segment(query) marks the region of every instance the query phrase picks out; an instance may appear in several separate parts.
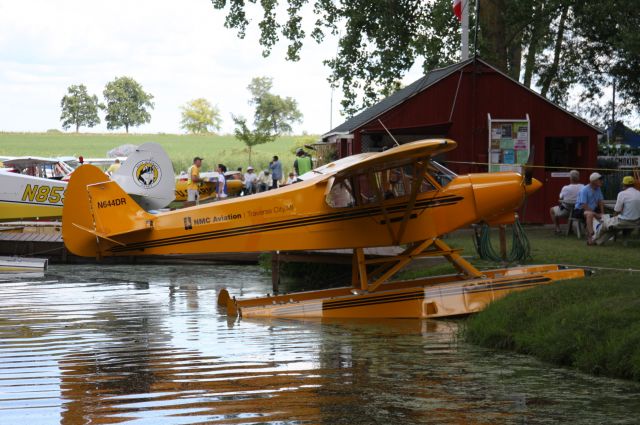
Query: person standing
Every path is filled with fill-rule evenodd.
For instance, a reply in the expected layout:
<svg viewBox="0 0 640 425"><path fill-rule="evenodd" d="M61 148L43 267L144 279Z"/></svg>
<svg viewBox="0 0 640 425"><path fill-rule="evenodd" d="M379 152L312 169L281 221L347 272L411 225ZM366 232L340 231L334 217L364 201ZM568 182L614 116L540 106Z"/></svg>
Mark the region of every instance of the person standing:
<svg viewBox="0 0 640 425"><path fill-rule="evenodd" d="M313 165L311 157L305 153L305 152L302 148L298 148L296 152L297 159L294 162L294 168L297 176L300 176L312 170L313 169Z"/></svg>
<svg viewBox="0 0 640 425"><path fill-rule="evenodd" d="M559 225L559 218L568 217L571 205L572 207L577 200L578 195L580 191L584 186L583 184L579 183L580 175L579 171L575 170L571 170L569 174L570 184L562 187L559 196L560 203L550 209L550 214L552 221L555 226L555 233L560 234L561 233Z"/></svg>
<svg viewBox="0 0 640 425"><path fill-rule="evenodd" d="M117 158L116 158L113 164L110 165L106 171L109 176L113 176L114 173L120 168L121 164L119 159Z"/></svg>
<svg viewBox="0 0 640 425"><path fill-rule="evenodd" d="M272 179L272 184L271 189L278 189L279 183L283 176L282 169L282 165L279 160L278 156L273 156L273 160L270 162L269 167L271 171Z"/></svg>
<svg viewBox="0 0 640 425"><path fill-rule="evenodd" d="M185 202L185 207L187 206L198 205L199 201L199 187L203 181L200 177L200 170L202 163L203 158L197 156L193 159L193 163L188 170L187 195L187 202Z"/></svg>
<svg viewBox="0 0 640 425"><path fill-rule="evenodd" d="M599 173L595 172L589 176L590 183L582 188L579 192L574 211L574 217L580 219L584 219L586 224L587 240L588 246L596 244L593 238L594 234L593 224L594 218L601 221L604 210L603 196L601 190L603 184L602 177Z"/></svg>
<svg viewBox="0 0 640 425"><path fill-rule="evenodd" d="M226 198L227 197L226 188L226 179L225 174L227 170L226 166L223 164L218 164L218 169L217 167L218 175L218 180L217 195L218 199Z"/></svg>

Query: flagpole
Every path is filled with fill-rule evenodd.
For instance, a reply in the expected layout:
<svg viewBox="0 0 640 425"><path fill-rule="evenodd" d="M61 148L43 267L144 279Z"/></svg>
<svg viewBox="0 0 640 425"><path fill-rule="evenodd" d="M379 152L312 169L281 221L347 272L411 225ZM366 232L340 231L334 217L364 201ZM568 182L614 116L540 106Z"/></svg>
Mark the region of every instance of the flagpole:
<svg viewBox="0 0 640 425"><path fill-rule="evenodd" d="M461 60L464 61L469 58L469 0L462 0L462 18L461 23L462 27L461 40Z"/></svg>

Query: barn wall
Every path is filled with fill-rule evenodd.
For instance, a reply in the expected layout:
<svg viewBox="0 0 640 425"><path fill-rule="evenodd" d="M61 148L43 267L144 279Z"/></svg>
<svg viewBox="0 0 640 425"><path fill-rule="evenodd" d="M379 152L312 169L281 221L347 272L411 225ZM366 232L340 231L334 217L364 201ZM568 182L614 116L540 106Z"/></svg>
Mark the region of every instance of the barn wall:
<svg viewBox="0 0 640 425"><path fill-rule="evenodd" d="M551 137L565 137L582 138L584 146L579 150L575 166L587 168L595 167L597 156L597 132L591 127L491 68L480 64L477 72L473 73L474 64L470 64L461 71L455 72L379 117L387 128L391 130L435 126L441 129L443 124L450 123L446 136L458 141L458 148L447 154L447 161L479 163L486 163L488 159L488 112L495 119L524 119L528 113L531 121L531 143L535 150L534 165L545 165L545 139ZM537 223L549 222L548 211L556 202L561 187L567 183L566 178L556 178L542 168L537 168L533 175L544 184L543 188L529 200L525 220ZM385 132L377 119L354 131L354 154L361 151L362 132ZM487 166L449 163L450 167L460 173L485 171ZM589 173L586 169L582 174L584 181Z"/></svg>

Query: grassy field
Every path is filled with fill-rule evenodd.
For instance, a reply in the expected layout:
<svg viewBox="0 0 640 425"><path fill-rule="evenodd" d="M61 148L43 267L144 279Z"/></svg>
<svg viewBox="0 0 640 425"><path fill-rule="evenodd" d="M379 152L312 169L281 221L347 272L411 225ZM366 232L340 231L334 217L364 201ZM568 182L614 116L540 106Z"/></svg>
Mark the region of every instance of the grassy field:
<svg viewBox="0 0 640 425"><path fill-rule="evenodd" d="M210 170L218 163L224 163L230 170L242 166L244 170L249 165L259 168L266 168L273 155L278 155L286 171L291 170L294 159L295 148L318 140L319 136L286 136L278 138L275 142L254 147L252 157L252 164L248 164L248 151L245 145L233 136L156 134L120 134L62 133L52 132L50 133L0 133L0 156L20 156L24 155L41 156L65 156L106 157L108 151L122 144L132 144L137 145L147 142L156 142L162 145L172 160L176 173L182 170L186 170L191 163L194 156L200 156L205 158L203 170Z"/></svg>
<svg viewBox="0 0 640 425"><path fill-rule="evenodd" d="M492 304L484 311L467 319L462 336L469 342L491 348L512 350L535 356L545 361L578 369L588 373L640 380L640 273L630 270L640 270L640 241L635 234L626 246L619 242L597 247L587 247L584 241L575 238L554 236L549 228L528 227L527 232L531 242L533 258L528 263L556 263L594 267L595 275L584 279L561 282L510 295ZM446 240L453 246L465 248L465 255L475 255L470 232L457 232ZM427 272L430 274L442 274L452 270L444 265ZM496 266L472 257L471 262L482 268ZM409 271L405 277L417 276L421 272ZM492 240L497 244L497 234Z"/></svg>

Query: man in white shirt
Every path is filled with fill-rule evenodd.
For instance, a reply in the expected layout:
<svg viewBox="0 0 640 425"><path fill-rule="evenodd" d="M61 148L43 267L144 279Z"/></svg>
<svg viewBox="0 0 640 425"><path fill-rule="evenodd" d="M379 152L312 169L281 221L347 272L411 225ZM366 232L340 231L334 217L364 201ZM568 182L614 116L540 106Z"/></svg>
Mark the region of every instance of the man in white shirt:
<svg viewBox="0 0 640 425"><path fill-rule="evenodd" d="M257 189L257 177L252 166L247 167L247 171L244 175L244 194L246 195L256 193Z"/></svg>
<svg viewBox="0 0 640 425"><path fill-rule="evenodd" d="M571 170L569 174L570 184L564 186L561 190L559 197L560 202L559 205L555 206L550 209L550 214L552 221L555 226L555 234L562 234L559 225L559 218L569 217L569 208L575 204L578 194L584 185L579 183L580 175L577 170Z"/></svg>
<svg viewBox="0 0 640 425"><path fill-rule="evenodd" d="M272 183L272 180L269 169L265 169L259 173L257 180L257 188L258 192L262 192L267 190L271 187Z"/></svg>
<svg viewBox="0 0 640 425"><path fill-rule="evenodd" d="M614 209L621 224L640 224L640 192L634 186L635 182L633 176L625 176L623 179L623 190L618 194L616 203Z"/></svg>
<svg viewBox="0 0 640 425"><path fill-rule="evenodd" d="M616 215L612 217L605 216L600 234L596 241L597 245L601 245L616 235L619 230L631 229L640 224L640 191L634 188L635 182L633 176L625 176L623 179L623 190L618 194L614 210Z"/></svg>

